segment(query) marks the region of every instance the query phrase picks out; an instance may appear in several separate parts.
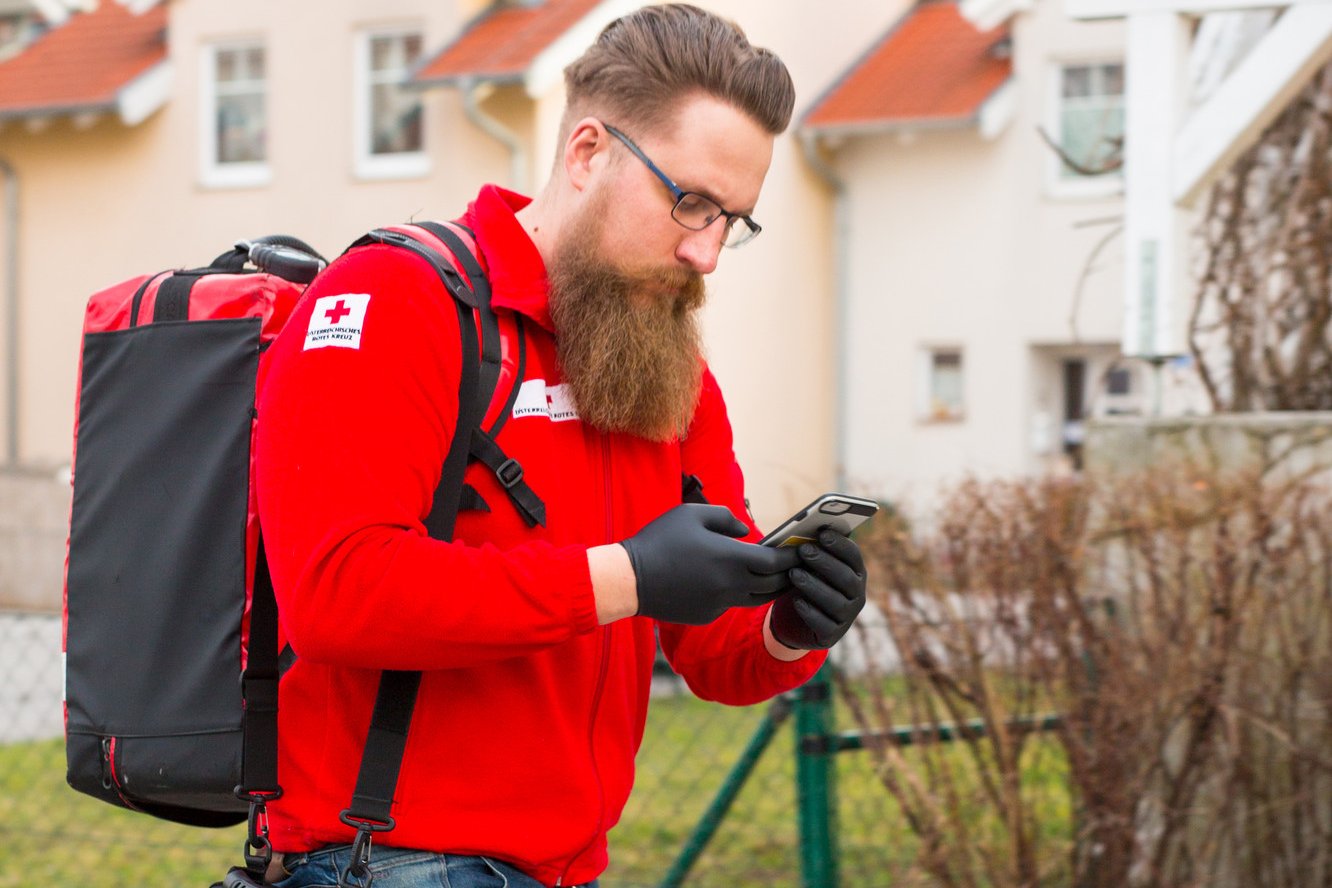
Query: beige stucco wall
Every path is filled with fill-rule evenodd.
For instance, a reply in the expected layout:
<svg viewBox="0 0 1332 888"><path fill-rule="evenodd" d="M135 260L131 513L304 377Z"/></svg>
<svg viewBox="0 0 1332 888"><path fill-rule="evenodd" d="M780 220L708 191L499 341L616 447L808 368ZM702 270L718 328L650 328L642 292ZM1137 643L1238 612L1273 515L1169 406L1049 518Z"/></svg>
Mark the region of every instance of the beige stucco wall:
<svg viewBox="0 0 1332 888"><path fill-rule="evenodd" d="M483 5L478 1L364 0L236 1L175 0L171 4L170 55L175 68L172 97L153 117L131 129L112 116L81 126L59 119L39 131L17 122L0 128L0 154L17 170L21 189L19 461L25 477L56 478L69 457L82 309L90 293L131 276L168 267L205 263L237 238L275 232L296 233L330 256L371 226L389 222L456 215L483 181L511 184L510 158L498 142L466 121L459 92L444 87L425 92L429 174L397 181L363 181L354 175L352 62L355 36L363 28L415 23L425 31L427 53L444 46ZM704 318L709 357L730 403L737 447L759 523L771 524L830 485L834 476L831 208L827 189L806 167L791 133L778 141L769 178L755 215L765 228L763 236L741 251L726 254L710 282L712 298ZM199 166L199 55L207 43L261 36L267 49L270 183L261 187L218 189L201 185ZM711 0L702 4L740 22L755 42L773 48L788 62L797 86L797 116L897 15L902 4L831 0L814 15L804 0ZM531 143L529 183L539 185L549 172L563 96L558 81L533 99L514 86L495 90L481 106ZM42 589L49 607L58 603L60 564L48 557L45 571L24 567L11 585ZM23 496L42 496L53 515L67 511L67 487L26 482ZM22 548L22 539L11 534L3 545ZM0 564L19 563L0 554Z"/></svg>
<svg viewBox="0 0 1332 888"><path fill-rule="evenodd" d="M360 181L354 177L351 111L353 37L358 27L419 22L429 37L426 45L439 46L453 31L452 5L387 0L371 5L344 0L318 4L274 4L248 0L218 3L173 2L170 52L175 68L174 97L161 111L135 129L107 116L83 131L62 120L35 134L19 123L0 130L0 153L17 169L22 188L20 458L24 463L45 466L67 461L81 312L88 294L119 279L169 266L205 263L237 238L281 231L298 234L326 253L335 254L368 226L418 215L447 214L460 207L480 179L500 177L507 168L483 133L448 122L456 115L457 95L442 91L428 95L427 122L433 167L428 177L398 181ZM198 54L207 41L262 35L268 48L271 185L259 188L216 189L200 185L198 154Z"/></svg>
<svg viewBox="0 0 1332 888"><path fill-rule="evenodd" d="M831 195L805 163L791 132L778 141L766 187L754 215L764 226L763 235L743 250L724 256L712 284L713 299L708 309L710 359L727 395L736 429L737 447L749 480L757 518L769 524L830 486L834 480L835 378ZM817 8L800 1L729 0L705 4L743 24L752 41L775 49L789 65L797 90L797 119L861 52L867 35L880 33L895 20L905 3L830 2Z"/></svg>
<svg viewBox="0 0 1332 888"><path fill-rule="evenodd" d="M847 183L850 239L847 265L850 306L848 416L848 477L859 490L892 498L929 499L939 486L967 474L1009 474L1040 470L1047 460L1032 445L1037 414L1059 409L1058 360L1062 349L1092 357L1091 373L1097 374L1113 355L1120 330L1122 252L1117 241L1106 249L1087 280L1072 324L1078 281L1092 251L1122 210L1119 197L1070 198L1047 189L1050 155L1035 132L1049 114L1051 66L1057 61L1120 58L1123 32L1116 23L1076 24L1062 18L1062 4L1044 1L1016 19L1014 42L1016 114L998 139L985 140L976 127L854 137L835 145L830 160ZM963 348L966 416L960 421L921 420L918 391L923 384L924 348Z"/></svg>

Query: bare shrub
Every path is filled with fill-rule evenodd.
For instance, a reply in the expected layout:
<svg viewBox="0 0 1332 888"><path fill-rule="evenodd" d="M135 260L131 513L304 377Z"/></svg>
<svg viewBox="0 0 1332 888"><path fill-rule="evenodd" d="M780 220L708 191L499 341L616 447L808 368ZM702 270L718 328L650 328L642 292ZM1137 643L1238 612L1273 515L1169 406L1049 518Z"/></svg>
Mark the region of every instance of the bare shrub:
<svg viewBox="0 0 1332 888"><path fill-rule="evenodd" d="M1308 886L1332 884L1332 495L1304 478L1265 482L1259 472L1205 470L1195 466L1161 466L1141 476L964 483L951 493L934 528L914 533L902 518L885 519L863 543L871 561L872 598L883 613L902 659L902 680L875 673L841 687L863 731L876 733L877 774L902 809L922 848L919 864L936 884L952 886ZM886 732L902 724L915 725L919 749L902 749ZM1050 711L1060 715L1053 735L1039 740L1032 729ZM942 730L975 721L950 744L928 742ZM1050 796L1051 775L1068 790L1063 802Z"/></svg>
<svg viewBox="0 0 1332 888"><path fill-rule="evenodd" d="M1324 67L1211 190L1199 232L1199 288L1189 325L1189 346L1215 411L1332 410L1332 68Z"/></svg>

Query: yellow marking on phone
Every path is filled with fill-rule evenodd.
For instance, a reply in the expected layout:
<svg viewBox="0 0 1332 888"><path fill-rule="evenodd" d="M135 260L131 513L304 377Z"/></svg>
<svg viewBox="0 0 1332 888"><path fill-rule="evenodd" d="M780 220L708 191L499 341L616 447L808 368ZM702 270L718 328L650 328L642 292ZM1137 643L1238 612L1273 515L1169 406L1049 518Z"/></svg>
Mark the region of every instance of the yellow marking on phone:
<svg viewBox="0 0 1332 888"><path fill-rule="evenodd" d="M790 536L778 546L779 548L790 547L795 547L805 543L815 543L814 539L801 536Z"/></svg>

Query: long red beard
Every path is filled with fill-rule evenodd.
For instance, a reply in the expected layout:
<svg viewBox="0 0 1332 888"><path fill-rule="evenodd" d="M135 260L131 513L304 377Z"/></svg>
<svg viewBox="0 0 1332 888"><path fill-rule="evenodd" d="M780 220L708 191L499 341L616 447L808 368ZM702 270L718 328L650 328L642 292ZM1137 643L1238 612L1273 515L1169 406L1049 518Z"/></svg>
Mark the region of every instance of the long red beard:
<svg viewBox="0 0 1332 888"><path fill-rule="evenodd" d="M662 443L683 435L696 409L702 378L701 339L696 312L706 298L702 275L679 268L637 272L611 266L593 252L597 231L570 231L550 262L550 306L565 383L569 386L581 419L602 431L626 433Z"/></svg>

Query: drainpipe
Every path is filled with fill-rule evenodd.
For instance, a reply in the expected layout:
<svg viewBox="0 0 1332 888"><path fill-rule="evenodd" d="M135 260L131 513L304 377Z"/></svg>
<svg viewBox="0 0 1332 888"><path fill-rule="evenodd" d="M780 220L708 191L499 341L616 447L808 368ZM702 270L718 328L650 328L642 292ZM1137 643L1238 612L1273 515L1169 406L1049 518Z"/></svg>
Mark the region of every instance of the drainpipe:
<svg viewBox="0 0 1332 888"><path fill-rule="evenodd" d="M834 194L833 258L834 304L834 426L835 488L844 491L848 485L849 437L849 387L850 378L849 355L849 299L847 279L847 259L849 247L849 204L845 182L821 155L817 133L802 129L799 139L804 157L809 166Z"/></svg>
<svg viewBox="0 0 1332 888"><path fill-rule="evenodd" d="M465 117L474 125L503 144L510 154L511 166L510 177L512 190L524 194L528 193L527 175L528 171L527 153L520 138L493 117L486 114L479 107L480 102L493 91L493 83L465 77L460 84L464 102Z"/></svg>
<svg viewBox="0 0 1332 888"><path fill-rule="evenodd" d="M15 168L0 156L0 173L4 178L4 226L5 234L4 257L5 279L0 297L3 301L5 362L5 419L6 425L5 466L12 469L17 466L19 443L18 433L19 363L18 357L19 287L19 182Z"/></svg>

